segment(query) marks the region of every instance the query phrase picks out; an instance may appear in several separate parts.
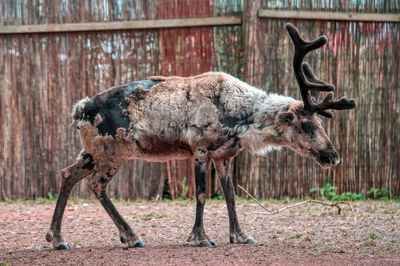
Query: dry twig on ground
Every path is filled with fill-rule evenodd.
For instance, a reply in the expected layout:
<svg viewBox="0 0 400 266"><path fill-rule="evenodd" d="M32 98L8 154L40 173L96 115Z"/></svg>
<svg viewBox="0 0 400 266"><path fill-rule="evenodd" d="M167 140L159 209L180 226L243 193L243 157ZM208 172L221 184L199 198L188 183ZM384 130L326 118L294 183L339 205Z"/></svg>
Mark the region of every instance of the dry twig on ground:
<svg viewBox="0 0 400 266"><path fill-rule="evenodd" d="M237 186L242 190L250 197L260 206L267 212L254 212L246 213L245 215L255 214L260 215L272 215L280 213L287 209L296 207L310 203L316 203L324 205L333 207L337 207L339 216L341 212L340 204L345 204L349 206L353 214L354 218L354 222L357 222L356 217L353 206L352 206L350 202L343 201L337 202L326 202L318 200L312 200L312 199L301 202L291 205L282 208L277 210L270 210L266 208L254 197L246 190L245 190L242 186L238 185Z"/></svg>

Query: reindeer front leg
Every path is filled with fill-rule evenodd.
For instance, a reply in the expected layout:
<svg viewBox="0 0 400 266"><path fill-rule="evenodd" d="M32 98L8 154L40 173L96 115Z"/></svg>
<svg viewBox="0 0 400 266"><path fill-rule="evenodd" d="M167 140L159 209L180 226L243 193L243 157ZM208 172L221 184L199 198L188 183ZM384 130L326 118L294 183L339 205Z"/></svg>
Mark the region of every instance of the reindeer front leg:
<svg viewBox="0 0 400 266"><path fill-rule="evenodd" d="M218 244L207 236L203 227L203 213L206 200L206 172L211 162L210 160L204 162L197 159L195 161L195 173L196 195L196 216L194 225L191 233L187 241L188 242L194 241L195 246L203 246L207 247L214 246L218 246Z"/></svg>
<svg viewBox="0 0 400 266"><path fill-rule="evenodd" d="M230 242L233 243L255 244L258 242L251 237L249 237L241 231L236 212L235 205L235 192L231 177L230 171L231 165L232 157L225 159L215 159L214 162L220 182L226 202L228 211L229 218L230 238Z"/></svg>
<svg viewBox="0 0 400 266"><path fill-rule="evenodd" d="M60 191L57 201L53 216L50 227L46 235L46 239L48 242L52 242L54 248L58 250L69 250L70 248L69 244L66 242L61 234L61 225L65 208L71 191L75 184L94 172L94 167L93 156L89 153L83 150L78 157L75 163L68 167L62 170L62 179Z"/></svg>

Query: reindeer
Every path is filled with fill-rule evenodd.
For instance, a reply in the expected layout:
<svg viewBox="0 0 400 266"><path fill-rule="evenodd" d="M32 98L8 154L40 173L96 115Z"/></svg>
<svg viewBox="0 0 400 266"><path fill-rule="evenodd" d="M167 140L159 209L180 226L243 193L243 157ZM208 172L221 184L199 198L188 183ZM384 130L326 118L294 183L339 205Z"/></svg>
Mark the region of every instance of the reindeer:
<svg viewBox="0 0 400 266"><path fill-rule="evenodd" d="M293 65L294 71L301 93L302 101L276 94L268 94L227 74L211 72L192 77L152 77L148 80L134 82L109 89L94 96L80 101L73 107L73 118L82 139L83 149L74 164L62 170L61 188L52 219L46 238L57 249L69 250L70 247L61 235L61 224L64 210L71 190L76 183L88 176L88 187L96 196L119 230L121 242L131 247L144 247L145 245L117 211L106 192L107 185L121 166L129 159L140 159L152 162L164 162L168 160L192 158L195 160L196 214L194 225L187 242L193 241L195 246L217 246L216 242L210 239L205 232L203 225L203 212L206 200L206 172L212 160L216 169L226 202L229 218L229 239L231 243L256 244L257 240L248 236L241 230L235 208L235 192L231 176L231 159L244 149L252 153L263 154L278 147L287 147L302 155L312 158L325 169L339 164L339 156L326 133L319 115L330 118L334 115L327 109L339 110L356 108L356 100L343 97L337 101L333 100L334 85L327 83L316 78L308 63L303 63L304 56L311 51L319 48L326 44L328 37L322 36L312 41L303 41L297 28L289 23L286 27L295 46ZM323 101L318 103L319 91L329 91Z"/></svg>

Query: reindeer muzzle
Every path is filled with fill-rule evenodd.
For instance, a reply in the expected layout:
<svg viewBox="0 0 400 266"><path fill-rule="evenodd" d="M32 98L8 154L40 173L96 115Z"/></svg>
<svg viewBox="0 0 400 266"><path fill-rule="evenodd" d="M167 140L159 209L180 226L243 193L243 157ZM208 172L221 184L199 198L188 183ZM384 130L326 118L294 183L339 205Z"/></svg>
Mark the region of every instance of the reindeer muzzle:
<svg viewBox="0 0 400 266"><path fill-rule="evenodd" d="M328 167L337 165L340 161L339 155L335 148L331 147L324 151L319 153L319 160L322 166L324 167Z"/></svg>

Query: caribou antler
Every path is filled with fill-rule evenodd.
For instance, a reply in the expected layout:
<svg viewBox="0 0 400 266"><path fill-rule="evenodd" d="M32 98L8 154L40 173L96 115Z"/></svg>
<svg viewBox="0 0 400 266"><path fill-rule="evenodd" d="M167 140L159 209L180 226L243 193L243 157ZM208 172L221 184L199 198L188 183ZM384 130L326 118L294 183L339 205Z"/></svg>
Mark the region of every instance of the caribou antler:
<svg viewBox="0 0 400 266"><path fill-rule="evenodd" d="M319 38L312 41L306 41L301 38L298 30L293 24L287 23L286 28L295 46L295 52L293 62L294 73L299 86L304 104L303 112L312 114L316 112L321 115L331 118L334 116L328 109L342 110L345 109L351 109L356 107L356 100L343 97L337 101L333 101L334 94L332 91L336 88L333 84L317 79L314 74L309 64L303 61L305 55L311 51L321 47L327 43L328 39L325 35L320 36ZM317 104L320 91L330 91L321 103Z"/></svg>

